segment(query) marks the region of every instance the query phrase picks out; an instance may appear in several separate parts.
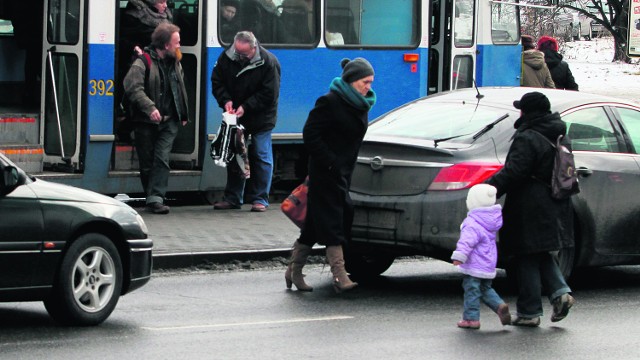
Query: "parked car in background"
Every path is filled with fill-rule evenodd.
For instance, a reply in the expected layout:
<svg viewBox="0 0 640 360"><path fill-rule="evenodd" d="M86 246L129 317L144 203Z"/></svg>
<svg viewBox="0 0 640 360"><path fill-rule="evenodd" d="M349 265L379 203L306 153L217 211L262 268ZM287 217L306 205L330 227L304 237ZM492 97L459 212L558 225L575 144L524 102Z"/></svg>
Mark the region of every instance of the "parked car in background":
<svg viewBox="0 0 640 360"><path fill-rule="evenodd" d="M640 242L636 239L640 231L640 199L636 196L640 191L640 106L627 101L580 92L517 87L464 89L418 99L381 116L371 123L359 155L350 190L355 209L352 237L347 253L347 269L355 276L371 276L384 272L397 256L422 255L448 261L459 237L459 227L467 212L465 201L469 187L484 181L502 168L515 130L513 126L520 113L513 106L513 102L529 91L540 91L547 95L554 111L559 112L566 123L573 148L582 192L572 198L575 211L576 248L561 250L559 257L563 273L568 276L574 268L582 267L640 263ZM500 266L508 267L509 259L500 256Z"/></svg>
<svg viewBox="0 0 640 360"><path fill-rule="evenodd" d="M103 195L73 187L49 182L31 177L15 165L0 152L0 302L25 301L43 301L48 312L59 323L73 325L95 325L104 321L114 309L120 296L128 293L146 284L150 280L152 263L152 242L142 217L128 205Z"/></svg>

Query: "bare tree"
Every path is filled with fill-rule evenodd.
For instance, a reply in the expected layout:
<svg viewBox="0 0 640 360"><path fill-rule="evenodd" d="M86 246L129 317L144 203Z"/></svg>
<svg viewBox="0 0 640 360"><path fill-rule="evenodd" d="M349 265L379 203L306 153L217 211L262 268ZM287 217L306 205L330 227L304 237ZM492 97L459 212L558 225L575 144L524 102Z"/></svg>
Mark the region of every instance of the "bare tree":
<svg viewBox="0 0 640 360"><path fill-rule="evenodd" d="M615 50L612 61L623 61L629 63L631 60L627 55L626 51L628 30L628 16L629 0L547 0L549 5L556 5L560 8L568 9L576 12L593 20L593 22L602 26L614 37Z"/></svg>

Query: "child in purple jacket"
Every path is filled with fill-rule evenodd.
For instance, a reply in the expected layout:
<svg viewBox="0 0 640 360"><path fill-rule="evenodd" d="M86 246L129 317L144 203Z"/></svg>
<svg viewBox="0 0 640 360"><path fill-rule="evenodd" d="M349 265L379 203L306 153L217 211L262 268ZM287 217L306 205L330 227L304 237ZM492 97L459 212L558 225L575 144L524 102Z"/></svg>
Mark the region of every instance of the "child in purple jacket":
<svg viewBox="0 0 640 360"><path fill-rule="evenodd" d="M496 203L496 188L487 184L479 184L472 187L469 191L466 202L469 211L461 226L461 232L456 249L452 255L453 264L463 273L464 305L463 319L457 323L458 327L468 329L480 329L480 304L481 300L499 316L502 325L508 325L512 322L508 306L492 288L492 280L496 275L497 252L496 235L502 224L502 207Z"/></svg>

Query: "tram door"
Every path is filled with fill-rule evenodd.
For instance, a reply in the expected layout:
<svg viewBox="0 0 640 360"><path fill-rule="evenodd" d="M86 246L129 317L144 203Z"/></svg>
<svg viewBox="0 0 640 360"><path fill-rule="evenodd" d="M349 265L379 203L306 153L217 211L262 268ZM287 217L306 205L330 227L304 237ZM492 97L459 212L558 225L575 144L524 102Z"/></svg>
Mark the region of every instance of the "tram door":
<svg viewBox="0 0 640 360"><path fill-rule="evenodd" d="M428 94L468 87L473 87L475 68L476 37L475 33L476 23L476 9L477 5L475 0L439 0L430 2L430 33Z"/></svg>
<svg viewBox="0 0 640 360"><path fill-rule="evenodd" d="M41 123L40 139L44 149L44 161L45 167L62 168L72 171L78 170L81 165L80 151L81 137L81 92L84 34L84 28L85 0L45 0L45 8L43 46L43 76L42 87L43 101L40 106L43 117Z"/></svg>
<svg viewBox="0 0 640 360"><path fill-rule="evenodd" d="M182 59L181 63L184 70L184 79L187 92L190 123L181 129L174 143L171 156L171 167L175 169L190 169L201 167L202 158L199 154L201 136L200 107L201 82L206 80L206 74L202 74L202 68L205 63L202 58L202 47L203 41L202 37L203 11L202 0L175 0L173 12L174 22L180 29ZM210 1L209 6L216 6L214 1Z"/></svg>
<svg viewBox="0 0 640 360"><path fill-rule="evenodd" d="M175 170L189 170L200 167L203 160L199 150L201 148L200 139L201 126L200 121L200 97L203 75L201 67L203 63L202 56L202 37L201 33L203 13L202 0L177 0L169 2L172 22L180 28L181 48L182 57L181 62L184 72L184 79L187 92L190 121L186 126L181 126L170 155L170 167ZM124 119L118 115L118 107L123 95L121 84L130 64L132 55L132 49L127 46L136 43L130 39L126 39L127 35L124 30L126 13L134 6L127 1L120 0L118 6L120 28L117 32L120 40L116 42L116 50L118 61L117 67L118 81L115 108L114 130L116 134L116 146L114 150L113 170L138 170L138 162L135 147L135 139L132 135L133 125L120 122ZM151 41L149 37L147 44Z"/></svg>

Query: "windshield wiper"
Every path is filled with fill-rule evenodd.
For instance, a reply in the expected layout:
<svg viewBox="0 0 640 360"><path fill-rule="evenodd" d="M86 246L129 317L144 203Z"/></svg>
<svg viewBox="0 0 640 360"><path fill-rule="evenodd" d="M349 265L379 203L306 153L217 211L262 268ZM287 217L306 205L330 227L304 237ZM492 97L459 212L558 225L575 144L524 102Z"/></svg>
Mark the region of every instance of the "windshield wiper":
<svg viewBox="0 0 640 360"><path fill-rule="evenodd" d="M505 119L509 117L509 114L505 114L496 120L491 123L487 125L475 134L472 138L475 140L490 130L497 124Z"/></svg>
<svg viewBox="0 0 640 360"><path fill-rule="evenodd" d="M475 140L485 133L491 129L497 124L503 120L509 117L509 114L505 114L493 122L489 124L484 127L479 131L473 135L473 140ZM471 134L469 132L468 134L464 134L456 135L444 138L441 138L433 140L434 144L434 148L437 148L439 142L447 141L453 139L468 136Z"/></svg>

